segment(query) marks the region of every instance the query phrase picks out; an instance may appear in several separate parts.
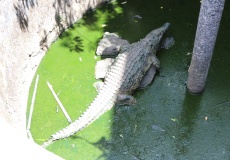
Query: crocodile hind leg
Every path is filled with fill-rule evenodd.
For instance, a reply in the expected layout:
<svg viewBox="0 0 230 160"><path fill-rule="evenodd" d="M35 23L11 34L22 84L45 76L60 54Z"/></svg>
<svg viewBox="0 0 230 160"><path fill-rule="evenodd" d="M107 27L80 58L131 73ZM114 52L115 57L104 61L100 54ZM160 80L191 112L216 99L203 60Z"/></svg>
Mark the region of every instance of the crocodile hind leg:
<svg viewBox="0 0 230 160"><path fill-rule="evenodd" d="M138 87L138 89L143 89L147 87L152 81L156 73L156 67L153 65L151 65L151 66L145 74ZM119 94L116 101L116 104L121 105L134 105L136 103L136 99L131 95L123 94ZM102 84L99 85L103 85L103 83L101 82Z"/></svg>
<svg viewBox="0 0 230 160"><path fill-rule="evenodd" d="M153 65L151 65L151 66L145 74L138 87L138 89L143 89L147 87L152 82L154 77L156 73L156 67ZM131 95L123 94L119 94L116 101L116 104L121 105L134 105L136 103L136 99ZM100 84L101 85L103 85L102 81Z"/></svg>

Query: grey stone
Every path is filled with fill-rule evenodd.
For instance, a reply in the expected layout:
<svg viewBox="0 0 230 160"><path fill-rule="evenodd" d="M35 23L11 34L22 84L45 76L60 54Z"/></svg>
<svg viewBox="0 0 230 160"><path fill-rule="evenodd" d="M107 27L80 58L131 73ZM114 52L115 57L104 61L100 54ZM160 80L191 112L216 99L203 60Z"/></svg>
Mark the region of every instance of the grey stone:
<svg viewBox="0 0 230 160"><path fill-rule="evenodd" d="M97 79L101 79L105 78L106 73L108 69L114 61L114 59L112 58L106 58L106 59L98 61L96 64L95 69L95 78Z"/></svg>
<svg viewBox="0 0 230 160"><path fill-rule="evenodd" d="M120 38L117 34L113 33L105 32L103 37L100 41L97 48L96 53L96 54L102 56L100 55L106 56L117 55L119 53L121 46L129 44L130 43L126 40Z"/></svg>

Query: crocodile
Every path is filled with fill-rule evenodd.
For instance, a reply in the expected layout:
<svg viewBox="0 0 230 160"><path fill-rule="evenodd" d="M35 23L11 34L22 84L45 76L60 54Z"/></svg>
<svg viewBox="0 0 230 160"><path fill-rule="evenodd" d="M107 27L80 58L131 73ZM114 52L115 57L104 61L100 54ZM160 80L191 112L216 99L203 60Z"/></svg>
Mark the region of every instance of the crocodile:
<svg viewBox="0 0 230 160"><path fill-rule="evenodd" d="M52 135L47 141L43 143L42 147L46 147L53 142L70 136L85 128L97 119L107 111L111 109L118 101L127 104L133 104L136 102L135 98L131 95L139 86L144 76L150 68L158 69L160 66L159 60L157 59L156 54L160 45L160 43L164 34L168 29L171 23L165 23L163 26L150 32L146 37L137 42L133 43L129 45L125 45L125 47L121 48L120 52L112 64L109 68L107 72L104 80L104 84L100 90L96 97L83 114L76 120L68 126Z"/></svg>

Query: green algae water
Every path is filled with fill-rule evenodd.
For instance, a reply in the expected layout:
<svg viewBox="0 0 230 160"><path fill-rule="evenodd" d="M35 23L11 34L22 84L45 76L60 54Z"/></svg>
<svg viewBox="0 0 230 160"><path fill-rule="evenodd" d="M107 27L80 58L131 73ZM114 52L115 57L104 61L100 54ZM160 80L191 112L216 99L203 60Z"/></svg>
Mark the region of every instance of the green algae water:
<svg viewBox="0 0 230 160"><path fill-rule="evenodd" d="M96 62L101 58L95 56L97 44L105 31L118 33L123 38L132 43L139 40L152 30L161 26L166 22L171 22L171 27L165 36L173 36L176 42L172 48L160 51L158 55L161 63L161 68L151 85L143 90L138 90L134 95L137 99L137 104L133 106L116 106L85 129L70 137L56 142L49 146L48 150L66 159L71 160L79 159L84 160L108 159L113 160L148 160L157 159L161 160L194 159L230 159L230 115L230 96L228 88L230 88L229 75L230 47L228 39L230 32L229 2L226 2L219 33L205 91L200 95L191 95L186 90L187 72L191 58L200 5L200 1L188 1L178 0L166 1L158 0L148 1L129 0L127 1L114 1L86 14L82 19L62 34L59 39L51 47L39 65L37 72L40 76L31 125L31 133L36 143L41 144L57 131L67 126L68 123L47 85L47 81L51 83L54 90L65 107L72 120L77 119L85 110L97 94L93 86L94 80L94 69ZM35 79L31 85L28 106L30 106ZM134 19L134 15L140 15L142 19Z"/></svg>

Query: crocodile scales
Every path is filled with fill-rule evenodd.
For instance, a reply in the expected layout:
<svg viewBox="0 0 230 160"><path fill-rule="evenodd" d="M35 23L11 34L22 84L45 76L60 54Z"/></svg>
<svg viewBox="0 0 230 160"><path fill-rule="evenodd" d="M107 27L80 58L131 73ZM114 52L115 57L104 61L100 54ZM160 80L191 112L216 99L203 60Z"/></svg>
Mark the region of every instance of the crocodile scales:
<svg viewBox="0 0 230 160"><path fill-rule="evenodd" d="M122 100L134 103L135 99L130 95L137 89L145 74L151 67L159 68L159 62L156 56L156 52L158 51L159 45L164 34L168 29L170 25L169 23L165 23L163 26L150 32L145 38L139 41L123 47L118 55L115 60L109 68L107 72L105 77L104 84L96 97L84 113L76 120L68 126L52 135L50 139L43 144L43 147L46 147L54 141L68 137L83 129L89 125L94 121L100 117L103 113L111 109L115 104L118 100Z"/></svg>

